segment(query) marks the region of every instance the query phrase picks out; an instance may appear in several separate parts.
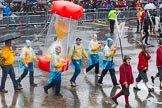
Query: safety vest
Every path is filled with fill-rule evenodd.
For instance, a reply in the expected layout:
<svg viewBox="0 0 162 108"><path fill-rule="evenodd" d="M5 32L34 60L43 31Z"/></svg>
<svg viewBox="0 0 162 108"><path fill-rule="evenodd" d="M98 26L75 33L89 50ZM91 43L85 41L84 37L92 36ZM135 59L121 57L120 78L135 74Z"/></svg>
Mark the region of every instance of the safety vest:
<svg viewBox="0 0 162 108"><path fill-rule="evenodd" d="M116 18L116 10L110 10L109 14L108 15L108 19L111 20L115 20Z"/></svg>

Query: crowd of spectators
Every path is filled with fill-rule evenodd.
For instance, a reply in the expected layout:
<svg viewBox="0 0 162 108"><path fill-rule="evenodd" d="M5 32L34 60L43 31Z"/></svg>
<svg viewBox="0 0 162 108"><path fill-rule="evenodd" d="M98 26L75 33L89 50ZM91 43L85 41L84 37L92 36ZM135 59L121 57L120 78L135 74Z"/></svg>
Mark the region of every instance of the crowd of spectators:
<svg viewBox="0 0 162 108"><path fill-rule="evenodd" d="M18 0L17 1L7 2L6 1L0 2L0 7L3 11L3 16L9 16L13 13L24 13L29 12L34 14L35 13L43 11L48 11L49 9L49 5L47 1L37 2L35 0L31 2L31 0L27 2L22 2L22 0L18 1Z"/></svg>
<svg viewBox="0 0 162 108"><path fill-rule="evenodd" d="M78 4L82 6L83 8L88 10L89 8L89 10L94 9L104 9L109 10L114 6L116 9L125 10L127 9L134 10L140 7L144 7L144 5L148 3L151 3L156 4L154 5L158 7L160 4L160 2L156 0L80 0L82 1L77 0L73 0L73 2Z"/></svg>
<svg viewBox="0 0 162 108"><path fill-rule="evenodd" d="M97 11L101 10L100 11L104 10L108 11L113 7L115 7L117 9L124 10L128 9L130 10L134 10L140 7L142 7L147 3L153 3L157 6L159 5L159 1L155 0L122 0L67 0L75 3L83 7L86 11L90 11L92 12L97 10ZM25 2L22 1L24 0L8 0L0 2L2 5L1 4L0 8L3 8L3 15L6 16L10 16L12 12L28 12L37 13L39 11L49 11L50 9L51 3L55 0L46 1L28 0Z"/></svg>

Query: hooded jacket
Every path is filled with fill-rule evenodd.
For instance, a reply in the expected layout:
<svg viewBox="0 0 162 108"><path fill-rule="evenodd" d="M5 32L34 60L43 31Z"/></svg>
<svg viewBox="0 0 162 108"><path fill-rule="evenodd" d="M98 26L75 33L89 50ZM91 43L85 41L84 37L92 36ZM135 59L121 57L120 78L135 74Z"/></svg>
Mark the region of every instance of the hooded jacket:
<svg viewBox="0 0 162 108"><path fill-rule="evenodd" d="M132 69L131 65L125 64L127 63L123 63L119 68L120 75L120 79L119 80L120 84L124 84L122 83L127 82L127 84L133 84L134 80L132 72Z"/></svg>
<svg viewBox="0 0 162 108"><path fill-rule="evenodd" d="M158 67L162 67L162 45L157 49L156 54L156 66Z"/></svg>
<svg viewBox="0 0 162 108"><path fill-rule="evenodd" d="M106 42L107 42L107 44L104 49L103 54L103 64L102 65L103 69L114 69L115 63L114 65L113 58L116 52L116 50L113 50L111 46L110 47L111 42L112 42L114 41L110 38L108 38Z"/></svg>
<svg viewBox="0 0 162 108"><path fill-rule="evenodd" d="M107 43L104 48L103 56L103 60L113 61L113 58L116 52L115 49L114 51L110 45L112 41L113 42L114 41L110 38L108 38L106 42Z"/></svg>
<svg viewBox="0 0 162 108"><path fill-rule="evenodd" d="M150 54L147 52L141 51L138 56L139 60L137 69L140 70L148 70L148 60L152 59L151 58Z"/></svg>

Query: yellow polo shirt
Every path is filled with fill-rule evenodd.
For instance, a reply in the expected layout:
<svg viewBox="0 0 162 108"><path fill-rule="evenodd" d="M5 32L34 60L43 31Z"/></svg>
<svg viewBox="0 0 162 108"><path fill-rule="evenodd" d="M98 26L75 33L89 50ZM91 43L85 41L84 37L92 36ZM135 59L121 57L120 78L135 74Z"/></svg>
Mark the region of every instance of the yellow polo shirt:
<svg viewBox="0 0 162 108"><path fill-rule="evenodd" d="M98 42L96 41L92 41L94 40L90 41L89 46L91 48L91 52L89 53L94 54L98 54L99 46Z"/></svg>
<svg viewBox="0 0 162 108"><path fill-rule="evenodd" d="M88 54L87 54L82 46L78 45L74 46L72 46L70 50L69 57L68 55L68 60L71 61L71 59L78 60L82 59L82 56L85 56L83 57L88 58ZM74 48L75 46L75 50Z"/></svg>

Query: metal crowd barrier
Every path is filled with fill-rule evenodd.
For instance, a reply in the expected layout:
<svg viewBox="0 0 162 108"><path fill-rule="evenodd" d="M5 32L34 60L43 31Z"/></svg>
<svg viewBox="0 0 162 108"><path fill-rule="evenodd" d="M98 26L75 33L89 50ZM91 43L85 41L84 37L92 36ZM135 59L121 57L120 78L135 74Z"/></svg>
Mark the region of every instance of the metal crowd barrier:
<svg viewBox="0 0 162 108"><path fill-rule="evenodd" d="M18 15L14 16L16 15L12 16L13 15L9 16L3 16L3 19L0 19L0 24L1 28L3 25L3 27L16 26L24 26L35 25L42 24L42 25L47 23L47 19L49 19L49 15L45 13L41 14L43 13L39 14L33 14L33 15L30 13L18 13Z"/></svg>
<svg viewBox="0 0 162 108"><path fill-rule="evenodd" d="M3 19L0 19L0 26L6 27L13 26L22 26L39 25L43 25L49 23L49 19L51 15L52 14L49 14L45 12L37 12L36 14L30 13L14 13L18 15L17 16L13 16L5 17L4 15ZM108 19L108 12L110 12L106 10L103 10L99 11L85 11L82 17L79 22L92 21L96 20L101 21L107 21ZM136 10L122 10L117 12L119 13L118 16L118 20L135 20L136 18ZM160 14L160 10L156 10L157 16L161 15Z"/></svg>

